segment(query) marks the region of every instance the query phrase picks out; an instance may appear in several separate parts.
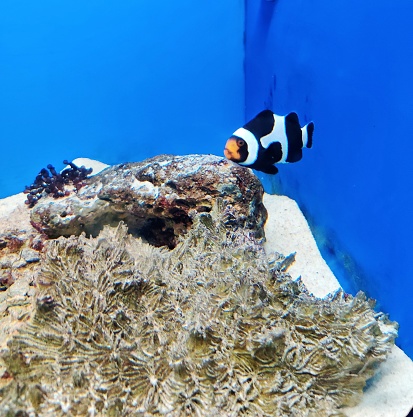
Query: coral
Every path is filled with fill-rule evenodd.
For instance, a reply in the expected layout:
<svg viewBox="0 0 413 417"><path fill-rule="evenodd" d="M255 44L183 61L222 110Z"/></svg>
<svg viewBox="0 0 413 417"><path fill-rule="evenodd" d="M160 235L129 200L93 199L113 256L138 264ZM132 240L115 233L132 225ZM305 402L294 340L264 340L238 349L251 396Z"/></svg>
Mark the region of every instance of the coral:
<svg viewBox="0 0 413 417"><path fill-rule="evenodd" d="M126 225L121 224L116 228L105 227L98 237L74 236L46 242L42 268L36 277L37 297L35 311L30 320L8 343L8 348L2 355L6 367L0 382L0 415L77 416L271 416L324 416L341 415L340 408L357 402L367 379L373 374L375 366L386 358L396 335L395 324L373 311L371 304L362 293L353 298L340 292L327 299L316 299L308 294L300 282L292 282L285 270L293 259L273 255L269 261L253 230L245 228L231 229L232 209L219 198L209 213L197 213L192 220L192 229L180 237L172 250L153 246L127 233Z"/></svg>
<svg viewBox="0 0 413 417"><path fill-rule="evenodd" d="M40 198L42 198L45 194L49 194L56 198L67 196L71 193L65 186L68 185L73 185L76 192L84 185L84 180L92 173L92 168L78 167L72 162L64 160L63 163L70 166L59 173L54 168L50 163L45 169L44 167L36 177L34 182L30 186L26 186L24 192L27 196L26 204L31 208L35 206Z"/></svg>

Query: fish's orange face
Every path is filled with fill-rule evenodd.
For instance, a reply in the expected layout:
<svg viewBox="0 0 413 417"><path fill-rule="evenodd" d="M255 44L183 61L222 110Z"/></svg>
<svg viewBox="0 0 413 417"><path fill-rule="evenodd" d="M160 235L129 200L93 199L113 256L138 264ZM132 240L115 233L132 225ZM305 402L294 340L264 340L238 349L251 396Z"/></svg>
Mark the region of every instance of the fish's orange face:
<svg viewBox="0 0 413 417"><path fill-rule="evenodd" d="M248 155L248 148L247 143L243 139L236 137L232 136L227 142L224 150L224 154L226 158L230 160L238 163L243 162L247 159Z"/></svg>

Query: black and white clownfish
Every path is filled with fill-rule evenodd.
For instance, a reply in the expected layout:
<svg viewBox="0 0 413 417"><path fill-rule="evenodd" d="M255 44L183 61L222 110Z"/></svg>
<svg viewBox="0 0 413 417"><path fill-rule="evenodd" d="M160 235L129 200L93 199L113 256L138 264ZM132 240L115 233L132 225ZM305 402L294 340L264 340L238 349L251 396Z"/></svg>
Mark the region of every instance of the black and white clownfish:
<svg viewBox="0 0 413 417"><path fill-rule="evenodd" d="M233 134L228 140L225 147L224 152L225 157L241 165L270 174L276 174L279 170L273 165L276 163L291 163L301 160L303 147L312 148L312 139L314 128L313 121L301 128L297 113L292 112L285 116L280 116L275 114L269 110L264 110L253 119L237 130Z"/></svg>

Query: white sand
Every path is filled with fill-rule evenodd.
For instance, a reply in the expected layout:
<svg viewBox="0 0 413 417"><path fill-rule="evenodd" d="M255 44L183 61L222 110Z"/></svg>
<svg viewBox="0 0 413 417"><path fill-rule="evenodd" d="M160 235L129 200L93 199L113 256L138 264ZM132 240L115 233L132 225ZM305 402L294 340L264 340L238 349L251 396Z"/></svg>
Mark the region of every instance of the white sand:
<svg viewBox="0 0 413 417"><path fill-rule="evenodd" d="M25 207L24 201L26 200L26 196L24 193L20 193L3 199L0 199L0 218L6 218L10 216L16 209Z"/></svg>
<svg viewBox="0 0 413 417"><path fill-rule="evenodd" d="M285 255L296 252L296 261L287 271L295 278L300 277L307 287L316 297L323 297L341 287L336 278L321 256L307 222L295 201L283 196L264 194L264 203L269 214L265 229L267 241L265 245L266 252L276 251ZM398 347L394 346L386 362L381 364L375 376L371 379L360 404L355 407L347 408L343 410L348 417L406 417L413 405L413 361Z"/></svg>
<svg viewBox="0 0 413 417"><path fill-rule="evenodd" d="M413 407L413 361L401 350L396 345L393 349L386 362L382 363L378 370L378 372L370 382L371 384L364 394L361 403L354 407L348 408L344 410L348 417L406 417L409 412Z"/></svg>
<svg viewBox="0 0 413 417"><path fill-rule="evenodd" d="M32 226L30 223L29 210L25 204L26 196L24 193L20 193L0 200L0 233L9 232L16 230L30 230Z"/></svg>
<svg viewBox="0 0 413 417"><path fill-rule="evenodd" d="M267 252L274 251L278 252L286 256L295 251L295 261L288 270L293 279L301 278L305 284L310 293L317 297L324 297L329 293L333 293L339 289L340 285L336 278L324 260L321 255L305 218L295 201L285 196L281 196L264 194L263 202L268 212L268 219L265 226L266 242L264 246Z"/></svg>

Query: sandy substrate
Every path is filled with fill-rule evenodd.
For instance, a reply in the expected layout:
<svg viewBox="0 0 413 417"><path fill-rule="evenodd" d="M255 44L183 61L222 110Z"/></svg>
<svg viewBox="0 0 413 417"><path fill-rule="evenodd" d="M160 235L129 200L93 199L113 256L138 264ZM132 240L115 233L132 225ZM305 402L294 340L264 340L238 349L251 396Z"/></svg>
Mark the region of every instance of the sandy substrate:
<svg viewBox="0 0 413 417"><path fill-rule="evenodd" d="M0 200L0 234L6 230L19 229L26 229L26 230L30 228L30 224L27 206L24 203L26 199L26 195L24 193L20 193Z"/></svg>
<svg viewBox="0 0 413 417"><path fill-rule="evenodd" d="M334 293L340 288L340 284L322 257L315 242L307 222L295 201L285 196L281 196L264 194L264 203L268 212L268 218L265 228L266 241L265 246L266 252L276 251L286 256L295 252L295 261L288 270L289 274L295 279L301 277L310 293L318 297L323 297L329 293Z"/></svg>
<svg viewBox="0 0 413 417"><path fill-rule="evenodd" d="M267 241L265 245L266 252L275 251L286 255L296 251L295 262L288 271L295 279L300 277L310 292L317 297L324 297L329 293L337 290L340 286L336 278L321 256L307 222L295 201L283 196L264 194L264 203L269 214L265 229ZM395 345L386 362L381 364L377 373L370 381L360 404L355 407L344 409L345 414L349 417L405 417L413 407L413 361L401 350Z"/></svg>
<svg viewBox="0 0 413 417"><path fill-rule="evenodd" d="M340 288L340 284L320 254L307 222L295 201L283 196L268 195L264 194L264 203L268 211L269 216L265 228L267 240L265 247L267 252L275 251L287 255L296 252L295 262L288 271L294 279L300 277L311 293L318 297L323 297ZM376 375L371 379L361 402L358 406L344 410L348 417L406 417L413 405L413 362L395 345L387 361L380 366ZM0 232L13 229L28 230L30 225L27 207L24 203L26 196L22 193L0 200ZM93 168L93 175L109 166L99 162L84 158L73 160L75 164Z"/></svg>

